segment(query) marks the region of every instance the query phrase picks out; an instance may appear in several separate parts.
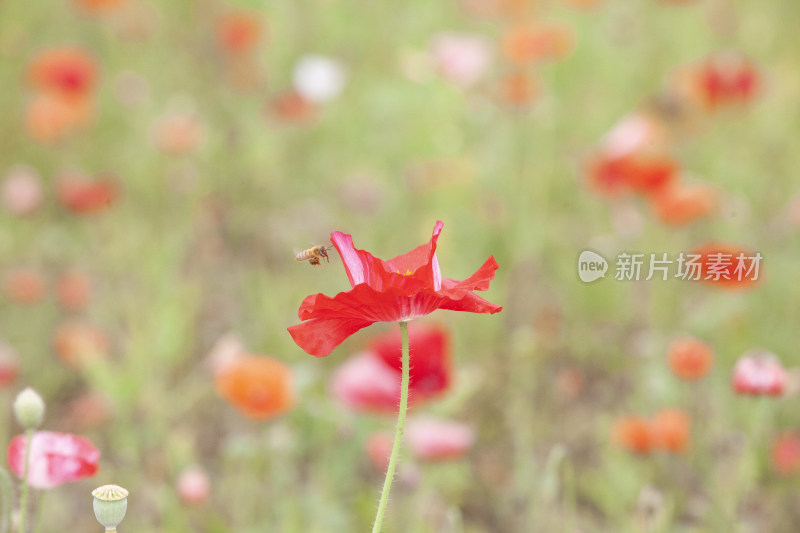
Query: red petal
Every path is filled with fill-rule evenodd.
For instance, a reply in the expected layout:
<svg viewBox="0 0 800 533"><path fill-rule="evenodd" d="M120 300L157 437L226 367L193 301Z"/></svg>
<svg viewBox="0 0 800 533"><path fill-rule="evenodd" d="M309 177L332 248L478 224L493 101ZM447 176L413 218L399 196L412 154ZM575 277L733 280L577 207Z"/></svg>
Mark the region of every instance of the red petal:
<svg viewBox="0 0 800 533"><path fill-rule="evenodd" d="M415 275L418 279L420 275L424 273L424 281L436 290L441 289L441 271L435 253L439 236L443 228L443 222L437 220L430 241L405 254L402 254L385 262L389 266L391 271L404 275Z"/></svg>
<svg viewBox="0 0 800 533"><path fill-rule="evenodd" d="M444 279L442 283L443 287L441 292L453 299L460 299L464 295L475 290L486 291L489 287L491 282L494 278L498 265L493 256L490 256L485 262L473 275L462 281L458 281L450 279Z"/></svg>
<svg viewBox="0 0 800 533"><path fill-rule="evenodd" d="M441 309L466 312L486 314L494 314L502 311L502 306L494 304L472 293L467 293L462 299L450 299L440 307Z"/></svg>
<svg viewBox="0 0 800 533"><path fill-rule="evenodd" d="M330 317L332 318L315 318L287 328L296 344L309 354L319 357L326 356L349 336L361 329L372 324L374 321L357 318Z"/></svg>

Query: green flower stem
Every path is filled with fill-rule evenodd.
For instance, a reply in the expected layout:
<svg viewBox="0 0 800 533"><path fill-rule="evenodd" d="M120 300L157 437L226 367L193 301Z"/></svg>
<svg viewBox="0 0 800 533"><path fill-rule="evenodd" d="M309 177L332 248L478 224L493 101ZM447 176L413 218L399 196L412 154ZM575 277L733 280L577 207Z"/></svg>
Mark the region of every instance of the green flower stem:
<svg viewBox="0 0 800 533"><path fill-rule="evenodd" d="M29 489L28 484L29 464L31 443L33 439L34 429L32 427L26 431L26 445L25 449L21 496L20 505L20 512L19 533L26 533L25 525L27 513L27 502Z"/></svg>
<svg viewBox="0 0 800 533"><path fill-rule="evenodd" d="M10 476L4 468L0 467L0 499L3 499L0 503L0 533L9 533L11 529L10 523L11 517L12 485Z"/></svg>
<svg viewBox="0 0 800 533"><path fill-rule="evenodd" d="M393 445L375 521L373 526L372 533L376 533L380 532L391 486L400 449L408 402L410 364L408 330L407 322L399 322L401 332L402 346L402 369L401 392L397 423Z"/></svg>

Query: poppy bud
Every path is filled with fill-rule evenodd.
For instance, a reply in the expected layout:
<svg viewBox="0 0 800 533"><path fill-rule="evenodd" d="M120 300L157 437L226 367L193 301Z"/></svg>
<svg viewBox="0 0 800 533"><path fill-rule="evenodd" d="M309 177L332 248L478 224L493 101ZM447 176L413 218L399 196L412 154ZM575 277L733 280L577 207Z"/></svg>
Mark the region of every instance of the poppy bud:
<svg viewBox="0 0 800 533"><path fill-rule="evenodd" d="M29 387L18 394L13 405L14 414L19 424L26 429L34 429L40 425L45 411L45 405L40 395L33 389Z"/></svg>
<svg viewBox="0 0 800 533"><path fill-rule="evenodd" d="M116 532L116 527L124 519L127 508L127 501L128 491L121 487L113 484L99 487L92 492L93 499L93 507L95 516L99 523L105 527L106 532Z"/></svg>

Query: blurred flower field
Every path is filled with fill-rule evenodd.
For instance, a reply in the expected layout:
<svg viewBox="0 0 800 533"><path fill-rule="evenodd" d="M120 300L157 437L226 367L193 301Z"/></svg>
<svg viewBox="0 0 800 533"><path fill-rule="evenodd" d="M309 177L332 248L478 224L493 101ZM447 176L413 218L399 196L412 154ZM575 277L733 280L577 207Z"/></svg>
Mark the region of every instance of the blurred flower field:
<svg viewBox="0 0 800 533"><path fill-rule="evenodd" d="M800 131L800 4L790 0L452 0L444 2L149 0L0 0L0 405L4 407L0 436L8 455L0 475L0 532L98 531L128 502L122 532L321 532L492 533L549 532L792 533L800 522L800 366L797 353L800 312L800 158L795 149ZM409 409L398 462L392 454L396 423L407 388ZM386 472L396 464L390 496L380 498ZM373 526L380 499L387 502L383 523Z"/></svg>

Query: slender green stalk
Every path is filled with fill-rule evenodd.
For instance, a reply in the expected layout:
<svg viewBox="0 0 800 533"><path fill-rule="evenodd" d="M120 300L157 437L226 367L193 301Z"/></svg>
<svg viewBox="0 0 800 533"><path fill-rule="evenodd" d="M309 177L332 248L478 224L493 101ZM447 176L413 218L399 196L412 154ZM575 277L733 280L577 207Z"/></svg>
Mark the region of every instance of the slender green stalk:
<svg viewBox="0 0 800 533"><path fill-rule="evenodd" d="M28 484L29 460L30 450L34 432L33 428L31 428L26 431L26 445L25 449L21 496L20 505L20 512L19 533L26 533L25 525L27 513L27 502L29 489Z"/></svg>
<svg viewBox="0 0 800 533"><path fill-rule="evenodd" d="M4 468L0 467L0 497L2 500L0 503L0 533L6 533L10 532L11 528L10 524L11 516L12 486L10 475L8 473Z"/></svg>
<svg viewBox="0 0 800 533"><path fill-rule="evenodd" d="M408 330L407 322L400 322L402 345L402 370L401 393L398 417L394 440L381 496L375 521L373 526L372 533L376 533L380 532L396 465L398 458L406 415L408 400L410 365Z"/></svg>

